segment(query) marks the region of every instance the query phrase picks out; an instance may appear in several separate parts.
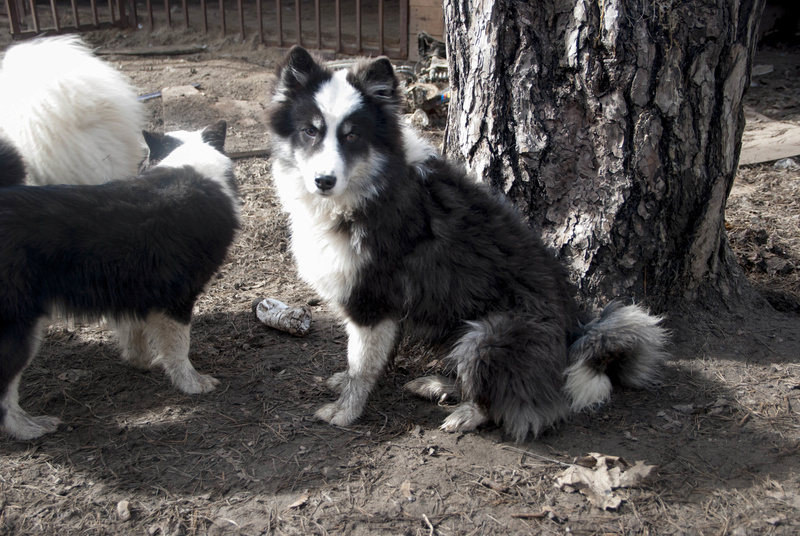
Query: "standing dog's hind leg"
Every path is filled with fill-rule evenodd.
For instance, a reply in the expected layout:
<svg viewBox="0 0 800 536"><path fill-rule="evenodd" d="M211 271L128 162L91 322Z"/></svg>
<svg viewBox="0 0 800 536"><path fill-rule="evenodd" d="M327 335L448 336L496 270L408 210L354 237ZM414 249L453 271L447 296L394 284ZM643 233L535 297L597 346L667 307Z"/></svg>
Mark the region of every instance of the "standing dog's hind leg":
<svg viewBox="0 0 800 536"><path fill-rule="evenodd" d="M457 386L455 381L449 378L439 375L420 377L408 382L404 385L404 389L424 398L432 400L441 403L455 397L457 392Z"/></svg>
<svg viewBox="0 0 800 536"><path fill-rule="evenodd" d="M189 359L190 331L190 324L180 322L160 313L153 313L148 316L145 330L148 338L153 344L156 349L156 356L153 360L153 365L159 365L163 368L175 387L187 394L200 394L212 391L219 384L218 380L209 375L201 374L196 371Z"/></svg>
<svg viewBox="0 0 800 536"><path fill-rule="evenodd" d="M153 359L153 353L148 342L145 330L146 323L142 320L137 318L121 318L113 321L114 326L118 339L123 361L137 368L144 369L149 369Z"/></svg>

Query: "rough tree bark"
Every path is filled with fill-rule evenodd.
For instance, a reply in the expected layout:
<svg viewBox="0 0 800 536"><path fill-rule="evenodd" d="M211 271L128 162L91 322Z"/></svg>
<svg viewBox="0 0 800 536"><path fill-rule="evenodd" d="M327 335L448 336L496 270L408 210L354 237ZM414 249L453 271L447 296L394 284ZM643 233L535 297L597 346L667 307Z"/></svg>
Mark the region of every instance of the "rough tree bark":
<svg viewBox="0 0 800 536"><path fill-rule="evenodd" d="M738 163L744 120L742 99L749 80L763 0L448 0L444 0L452 94L445 146L446 153L466 161L469 169L507 194L571 270L583 301L594 303L625 294L665 309L675 299L719 298L730 306L748 294L724 233L724 209Z"/></svg>

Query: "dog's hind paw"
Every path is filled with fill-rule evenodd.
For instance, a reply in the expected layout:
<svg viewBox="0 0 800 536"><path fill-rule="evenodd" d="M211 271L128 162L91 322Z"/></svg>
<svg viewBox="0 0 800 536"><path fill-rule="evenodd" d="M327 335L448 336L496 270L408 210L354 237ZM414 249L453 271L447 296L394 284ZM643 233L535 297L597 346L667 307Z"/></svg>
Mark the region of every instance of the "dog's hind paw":
<svg viewBox="0 0 800 536"><path fill-rule="evenodd" d="M421 397L441 403L456 395L456 383L452 380L443 376L435 375L415 379L405 384L403 388Z"/></svg>
<svg viewBox="0 0 800 536"><path fill-rule="evenodd" d="M336 426L348 426L354 422L360 415L342 408L338 403L330 403L317 410L315 417L320 420Z"/></svg>
<svg viewBox="0 0 800 536"><path fill-rule="evenodd" d="M446 418L440 428L441 429L448 432L460 432L471 431L475 429L480 425L489 421L489 418L485 411L476 404L472 402L465 402L456 407L454 411Z"/></svg>

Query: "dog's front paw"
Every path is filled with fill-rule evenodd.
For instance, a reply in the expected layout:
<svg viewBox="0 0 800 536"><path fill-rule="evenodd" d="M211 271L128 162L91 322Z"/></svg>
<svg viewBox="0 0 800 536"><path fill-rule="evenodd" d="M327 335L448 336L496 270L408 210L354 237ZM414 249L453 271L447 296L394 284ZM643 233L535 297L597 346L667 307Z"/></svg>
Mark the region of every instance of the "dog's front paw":
<svg viewBox="0 0 800 536"><path fill-rule="evenodd" d="M467 402L459 405L444 421L440 428L441 429L448 432L462 432L475 430L480 425L485 423L489 420L488 416L483 409L471 402Z"/></svg>
<svg viewBox="0 0 800 536"><path fill-rule="evenodd" d="M21 440L31 440L56 431L61 421L57 417L43 416L32 417L20 409L19 411L7 413L2 427L4 431L14 438Z"/></svg>
<svg viewBox="0 0 800 536"><path fill-rule="evenodd" d="M315 417L332 425L345 427L351 424L360 416L360 412L357 414L342 407L337 402L328 404L319 409L315 414Z"/></svg>
<svg viewBox="0 0 800 536"><path fill-rule="evenodd" d="M175 385L178 389L187 394L203 394L211 392L220 384L219 380L209 375L201 374L194 371L194 374L188 375L175 380Z"/></svg>

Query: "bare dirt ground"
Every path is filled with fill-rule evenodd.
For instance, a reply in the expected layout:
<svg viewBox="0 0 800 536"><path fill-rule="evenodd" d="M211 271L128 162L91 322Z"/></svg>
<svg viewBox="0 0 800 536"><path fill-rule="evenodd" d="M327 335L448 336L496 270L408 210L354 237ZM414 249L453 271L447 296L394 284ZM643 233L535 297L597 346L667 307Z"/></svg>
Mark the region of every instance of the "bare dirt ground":
<svg viewBox="0 0 800 536"><path fill-rule="evenodd" d="M743 168L729 202L728 221L732 243L751 280L782 312L769 310L709 320L702 310L673 313L668 325L676 335L662 386L651 392L621 390L599 411L579 415L537 439L517 446L492 426L470 434L447 434L437 429L447 410L406 395L401 385L437 365L432 356L400 356L370 401L365 417L346 430L313 421L313 410L334 397L323 388L320 380L345 367L346 336L325 305L313 305L314 324L310 335L300 339L262 326L252 316L251 301L270 296L291 304L316 303L314 293L297 278L287 247L286 223L274 194L266 157L236 160L245 224L227 263L196 306L191 355L197 369L221 379L221 388L207 396L186 396L174 390L161 372L144 373L121 366L112 333L101 326L57 323L50 327L41 351L23 378L20 405L33 414L57 415L64 423L56 433L29 443L0 438L0 534L258 535L262 534L447 535L512 534L798 534L800 528L800 170L765 164ZM260 122L265 86L279 53L249 44L219 42L201 54L182 56L106 56L145 93L190 83L200 83L200 94L172 100L154 98L147 103L152 128L198 127L217 116L230 119L229 151L242 151L264 147ZM583 495L557 488L556 477L589 452L657 466L646 480L613 492L621 504L612 510L596 507ZM800 49L764 49L756 62L776 65L748 94L748 106L769 117L800 123ZM135 36L113 32L90 37L111 51L142 45Z"/></svg>

